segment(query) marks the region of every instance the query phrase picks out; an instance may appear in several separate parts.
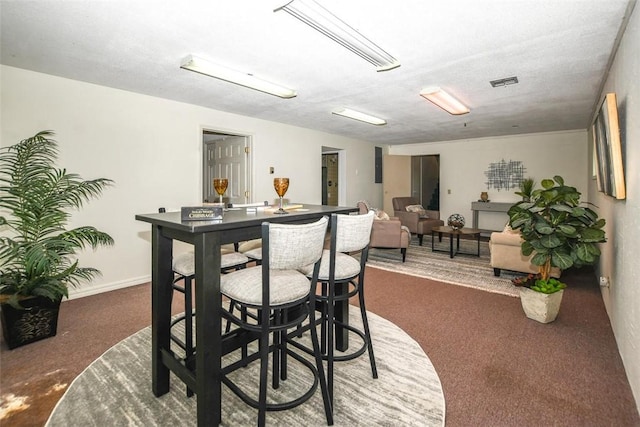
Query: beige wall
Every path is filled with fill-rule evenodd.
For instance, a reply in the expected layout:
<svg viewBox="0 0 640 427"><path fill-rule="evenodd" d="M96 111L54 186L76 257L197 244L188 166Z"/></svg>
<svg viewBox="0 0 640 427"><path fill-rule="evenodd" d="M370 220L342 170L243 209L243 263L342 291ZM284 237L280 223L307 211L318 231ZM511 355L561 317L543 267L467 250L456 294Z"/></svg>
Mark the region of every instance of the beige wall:
<svg viewBox="0 0 640 427"><path fill-rule="evenodd" d="M502 161L521 161L526 169L524 176L532 177L539 183L542 178L551 178L555 175L563 176L567 184L574 186L586 196L588 187L587 169L588 165L588 147L586 130L544 133L432 143L397 145L389 147L389 154L403 156L436 154L440 155L440 206L441 218L446 219L450 215L456 213L463 215L470 226L472 217L471 202L479 200L481 191L487 191L492 202L515 202L520 198L514 193L517 189L502 189L488 188L486 172L491 164ZM509 218L503 213L482 212L479 216L479 228L501 230Z"/></svg>
<svg viewBox="0 0 640 427"><path fill-rule="evenodd" d="M54 130L60 146L60 165L86 178L105 177L115 180L115 186L107 190L101 198L90 203L74 216L72 225L91 224L111 234L117 243L114 247L81 254L81 263L101 269L103 276L73 292L72 296L83 296L145 282L150 279L150 225L135 220L135 214L156 212L159 206L178 208L200 203L202 191L202 128L251 135L253 142L253 201L276 200L269 168L273 166L277 176L290 176L291 184L286 196L293 202L317 204L321 203L321 174L322 146L329 146L346 153L340 160L344 163L346 179L341 183L347 206L355 206L358 200L365 199L380 206L382 190L381 184L374 184L374 147L371 143L292 126L242 116L14 68L2 66L0 70L1 146L9 146L44 129Z"/></svg>
<svg viewBox="0 0 640 427"><path fill-rule="evenodd" d="M589 182L589 192L591 201L599 207L598 211L607 221L606 227L608 242L603 246L599 269L601 276L609 278L610 288L602 288L603 296L637 405L640 411L640 271L637 260L640 253L640 54L640 9L636 7L630 20L607 78L601 97L607 92L616 92L626 179L627 200L616 200L597 192L595 179Z"/></svg>

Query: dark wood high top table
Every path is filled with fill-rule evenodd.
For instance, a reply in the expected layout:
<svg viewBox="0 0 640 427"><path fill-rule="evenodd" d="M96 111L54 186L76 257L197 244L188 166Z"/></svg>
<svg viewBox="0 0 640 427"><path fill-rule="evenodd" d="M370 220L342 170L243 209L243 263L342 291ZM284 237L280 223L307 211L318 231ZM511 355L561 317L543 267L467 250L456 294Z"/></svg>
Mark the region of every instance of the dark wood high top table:
<svg viewBox="0 0 640 427"><path fill-rule="evenodd" d="M218 426L221 421L221 361L223 353L223 337L221 325L220 264L220 245L253 239L261 237L261 226L262 222L287 223L308 223L333 213L344 213L357 212L357 208L313 205L304 205L302 209L289 211L289 214L280 215L267 212L247 213L245 209L226 211L222 220L199 221L182 221L180 212L157 213L136 215L136 220L151 223L152 230L152 390L156 397L169 392L170 371L174 372L187 386L196 392L198 426ZM196 344L195 370L191 369L174 356L170 346L171 301L173 289L172 255L173 239L193 244L195 254ZM344 332L339 348L345 346L348 334ZM348 307L346 303L340 314L348 316Z"/></svg>

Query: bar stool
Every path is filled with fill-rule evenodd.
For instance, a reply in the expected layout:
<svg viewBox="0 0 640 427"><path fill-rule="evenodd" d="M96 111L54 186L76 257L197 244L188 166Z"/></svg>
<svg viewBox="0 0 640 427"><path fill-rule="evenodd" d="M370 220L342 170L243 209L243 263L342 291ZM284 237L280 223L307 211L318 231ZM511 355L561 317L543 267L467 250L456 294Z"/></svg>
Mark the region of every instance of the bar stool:
<svg viewBox="0 0 640 427"><path fill-rule="evenodd" d="M185 351L184 359L186 364L191 364L195 351L195 347L193 343L193 318L195 315L192 304L192 300L193 290L192 283L195 276L195 255L193 251L189 251L173 258L172 263L172 268L175 277L172 286L174 290L184 294L184 313L171 321L171 340ZM249 260L247 257L237 252L228 252L226 253L221 253L221 273L223 274L236 270L245 268ZM173 333L173 327L184 320L184 340ZM189 397L193 395L193 391L187 388L187 394Z"/></svg>
<svg viewBox="0 0 640 427"><path fill-rule="evenodd" d="M322 313L321 320L321 338L323 358L327 360L327 381L330 398L333 408L333 390L334 362L351 360L361 355L368 350L372 376L375 380L378 376L370 331L366 311L364 293L364 281L365 267L368 255L370 236L375 213L371 211L363 215L343 215L331 214L331 225L330 250L324 249L318 279L322 283L321 294L316 295ZM346 302L356 294L358 298L363 326L363 331L335 319L335 310L336 302ZM356 350L343 355L335 356L335 331L336 325L359 336L363 345ZM307 266L300 271L309 277L312 273L312 266ZM308 348L296 341L296 346L309 352ZM348 254L360 253L359 260ZM344 292L336 292L337 286L344 287Z"/></svg>
<svg viewBox="0 0 640 427"><path fill-rule="evenodd" d="M319 384L321 389L327 423L333 425L332 415L316 329L310 331L315 364L300 355L289 346L288 330L301 325L307 320L315 324L315 290L328 219L324 217L318 221L308 224L286 224L262 223L262 264L222 275L220 287L222 294L240 306L240 316L228 310L222 310L223 317L242 330L259 334L259 350L250 355L243 354L240 361L223 367L222 382L247 404L258 409L258 426L264 426L266 421L266 411L285 410L298 406L313 396ZM273 354L272 389L278 389L281 380L287 380L287 356L294 358L302 367L306 367L313 375L313 384L301 395L286 402L267 403L269 354ZM252 397L229 378L230 373L258 360L260 361L260 373L258 399ZM297 271L305 265L312 265L311 279ZM256 312L257 316L243 315L249 310ZM270 335L274 338L270 344Z"/></svg>
<svg viewBox="0 0 640 427"><path fill-rule="evenodd" d="M174 273L174 279L172 285L173 290L184 294L184 313L171 321L170 326L170 339L185 351L184 360L185 364L193 363L195 348L193 342L193 318L195 314L192 304L192 282L195 276L195 255L193 250L173 257L172 264L172 270ZM232 270L244 268L249 261L247 257L239 253L234 251L234 245L225 245L221 250L221 273L225 273ZM184 340L173 332L173 327L184 320ZM190 397L195 393L187 386L187 396ZM158 209L158 213L165 213L166 209L162 207Z"/></svg>
<svg viewBox="0 0 640 427"><path fill-rule="evenodd" d="M171 321L171 329L180 322L185 321L185 328L184 340L171 331L170 338L174 342L185 351L184 359L185 363L191 363L194 354L193 335L193 318L195 314L192 304L192 297L193 293L192 282L195 276L195 255L193 251L189 251L178 255L172 259L172 270L174 273L174 279L172 285L173 290L184 294L184 313ZM221 249L221 273L226 273L235 270L245 268L250 259L236 251L237 244L224 245ZM165 213L166 209L163 207L158 208L158 213ZM187 388L187 396L192 396L193 392Z"/></svg>

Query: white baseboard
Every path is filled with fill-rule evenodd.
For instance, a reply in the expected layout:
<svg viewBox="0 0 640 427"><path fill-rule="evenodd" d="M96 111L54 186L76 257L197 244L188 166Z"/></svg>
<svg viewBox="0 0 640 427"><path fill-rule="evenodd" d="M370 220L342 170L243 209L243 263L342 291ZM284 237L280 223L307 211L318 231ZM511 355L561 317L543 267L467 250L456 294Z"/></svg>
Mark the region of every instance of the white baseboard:
<svg viewBox="0 0 640 427"><path fill-rule="evenodd" d="M124 281L108 283L96 286L87 286L69 290L69 300L90 296L102 293L116 290L128 287L147 283L151 281L151 275L126 280Z"/></svg>

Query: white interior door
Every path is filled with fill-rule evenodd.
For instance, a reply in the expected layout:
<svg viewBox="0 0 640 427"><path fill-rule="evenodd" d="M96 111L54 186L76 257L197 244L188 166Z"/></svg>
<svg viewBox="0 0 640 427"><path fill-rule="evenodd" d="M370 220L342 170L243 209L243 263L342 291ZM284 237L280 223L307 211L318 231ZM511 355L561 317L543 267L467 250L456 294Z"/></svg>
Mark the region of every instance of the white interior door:
<svg viewBox="0 0 640 427"><path fill-rule="evenodd" d="M213 187L213 178L227 178L229 182L227 190L222 198L225 203L247 203L249 191L248 184L248 158L249 154L248 145L248 138L243 136L225 136L219 139L204 142L204 157L203 198L204 202L214 202L220 200Z"/></svg>

